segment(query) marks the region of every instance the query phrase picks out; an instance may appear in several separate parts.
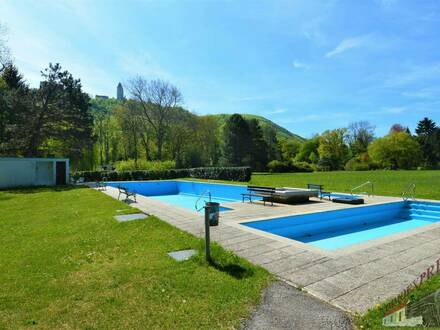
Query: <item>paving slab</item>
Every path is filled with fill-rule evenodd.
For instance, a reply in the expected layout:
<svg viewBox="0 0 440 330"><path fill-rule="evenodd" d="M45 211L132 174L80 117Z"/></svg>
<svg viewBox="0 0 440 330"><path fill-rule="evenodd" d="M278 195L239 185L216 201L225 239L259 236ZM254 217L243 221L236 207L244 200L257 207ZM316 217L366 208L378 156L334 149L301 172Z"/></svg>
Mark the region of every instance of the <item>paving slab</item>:
<svg viewBox="0 0 440 330"><path fill-rule="evenodd" d="M189 259L194 255L198 252L197 251L192 249L187 249L189 250L183 250L171 252L167 253L168 255L177 261L184 261Z"/></svg>
<svg viewBox="0 0 440 330"><path fill-rule="evenodd" d="M138 220L144 219L148 217L148 215L143 213L138 213L136 214L118 215L113 217L119 222L125 222L129 221Z"/></svg>

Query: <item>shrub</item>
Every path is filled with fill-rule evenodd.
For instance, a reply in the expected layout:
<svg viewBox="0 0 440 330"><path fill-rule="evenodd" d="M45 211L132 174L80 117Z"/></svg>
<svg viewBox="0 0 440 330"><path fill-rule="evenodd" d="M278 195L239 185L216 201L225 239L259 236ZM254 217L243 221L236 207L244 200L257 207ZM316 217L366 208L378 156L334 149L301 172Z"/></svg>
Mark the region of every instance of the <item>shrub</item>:
<svg viewBox="0 0 440 330"><path fill-rule="evenodd" d="M86 182L103 181L101 180L112 181L152 180L171 179L190 177L194 178L222 180L241 181L249 181L251 177L251 169L248 167L208 167L206 168L180 169L152 170L116 171L80 171L72 174L73 179L78 180L81 176Z"/></svg>
<svg viewBox="0 0 440 330"><path fill-rule="evenodd" d="M189 169L189 173L190 177L204 179L225 180L238 181L245 182L250 181L252 172L250 167L202 167L196 168Z"/></svg>
<svg viewBox="0 0 440 330"><path fill-rule="evenodd" d="M312 167L309 163L305 162L297 162L293 160L292 160L290 165L291 167L291 172L313 172L313 168Z"/></svg>
<svg viewBox="0 0 440 330"><path fill-rule="evenodd" d="M160 170L175 169L176 165L175 161L170 160L166 161L149 161L142 159L138 159L136 163L134 159L127 159L129 160L124 160L116 162L115 165L117 171L123 171L146 170Z"/></svg>
<svg viewBox="0 0 440 330"><path fill-rule="evenodd" d="M284 161L272 160L267 165L269 172L274 173L282 173L289 172L291 169L291 167L289 163Z"/></svg>

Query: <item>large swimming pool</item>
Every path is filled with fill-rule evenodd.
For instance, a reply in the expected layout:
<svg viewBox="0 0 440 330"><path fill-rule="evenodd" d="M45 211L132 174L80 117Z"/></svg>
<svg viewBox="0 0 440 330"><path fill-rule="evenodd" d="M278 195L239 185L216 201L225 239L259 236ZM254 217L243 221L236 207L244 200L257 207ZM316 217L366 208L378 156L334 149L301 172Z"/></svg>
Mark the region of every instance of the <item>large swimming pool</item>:
<svg viewBox="0 0 440 330"><path fill-rule="evenodd" d="M305 243L327 250L334 250L399 233L426 226L440 221L440 203L403 201L398 202L339 210L276 218L265 220L241 223L242 225Z"/></svg>
<svg viewBox="0 0 440 330"><path fill-rule="evenodd" d="M188 181L170 180L165 180L161 181L147 181L125 182L108 182L107 185L115 187L121 186L127 188L129 191L167 203L176 206L196 211L195 205L197 205L200 212L205 201L209 201L209 193L211 196L211 201L221 203L242 201L242 194L248 190L246 186L222 184L208 183ZM231 209L220 206L220 211L226 211ZM203 194L202 198L199 197Z"/></svg>

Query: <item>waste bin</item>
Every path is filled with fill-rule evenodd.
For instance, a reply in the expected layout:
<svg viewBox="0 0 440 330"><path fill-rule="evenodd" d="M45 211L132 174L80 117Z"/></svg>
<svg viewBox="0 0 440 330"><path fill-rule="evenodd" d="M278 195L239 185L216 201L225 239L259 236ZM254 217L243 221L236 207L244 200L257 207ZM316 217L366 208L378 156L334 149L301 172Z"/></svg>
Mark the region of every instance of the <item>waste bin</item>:
<svg viewBox="0 0 440 330"><path fill-rule="evenodd" d="M209 225L212 226L217 226L219 222L219 206L220 204L216 202L206 202L205 205L205 212L208 212Z"/></svg>

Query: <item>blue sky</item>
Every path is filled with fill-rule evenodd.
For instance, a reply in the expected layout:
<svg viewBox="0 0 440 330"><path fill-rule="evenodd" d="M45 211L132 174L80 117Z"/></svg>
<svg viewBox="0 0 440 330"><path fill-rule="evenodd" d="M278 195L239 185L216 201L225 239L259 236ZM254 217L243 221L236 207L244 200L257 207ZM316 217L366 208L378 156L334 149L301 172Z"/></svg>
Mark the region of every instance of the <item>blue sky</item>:
<svg viewBox="0 0 440 330"><path fill-rule="evenodd" d="M385 135L392 123L401 123L413 129L418 121L426 115L440 123L440 5L438 1L389 0L337 1L312 0L300 1L174 1L52 0L0 0L0 19L9 29L9 44L17 65L32 85L38 84L40 70L50 62L57 62L82 80L86 93L115 96L118 81L125 82L135 75L164 79L174 84L183 92L185 108L199 114L240 112L262 115L298 134L307 137L330 128L343 127L354 121L367 120L376 126L377 135Z"/></svg>

